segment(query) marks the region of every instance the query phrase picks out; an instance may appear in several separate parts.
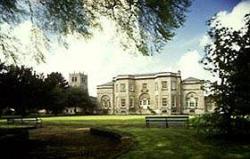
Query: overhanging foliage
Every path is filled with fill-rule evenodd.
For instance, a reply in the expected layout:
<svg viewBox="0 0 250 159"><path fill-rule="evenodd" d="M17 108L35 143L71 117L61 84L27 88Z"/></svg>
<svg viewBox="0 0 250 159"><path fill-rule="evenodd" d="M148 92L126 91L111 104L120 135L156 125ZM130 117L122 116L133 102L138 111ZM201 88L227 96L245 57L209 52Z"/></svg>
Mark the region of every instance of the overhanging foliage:
<svg viewBox="0 0 250 159"><path fill-rule="evenodd" d="M32 24L32 28L37 31L32 35L33 37L34 49L31 51L36 55L37 61L44 60L43 52L39 46L44 45L49 48L48 43L49 43L56 38L63 43L63 36L76 33L86 38L90 38L93 33L94 28L102 26L100 19L102 16L112 20L115 22L117 35L121 38L121 45L125 48L133 48L135 52L139 52L145 55L152 55L155 53L159 52L163 45L173 37L175 29L183 25L187 9L191 4L191 0L163 0L159 1L155 0L61 0L13 0L11 1L0 1L0 24L8 23L12 28L25 21L30 21ZM8 44L4 43L5 39L10 38L0 29L0 49L6 57L16 60L19 50L15 49L16 45L14 41L19 42L15 38L15 36L11 37L12 39ZM40 36L36 36L39 32Z"/></svg>

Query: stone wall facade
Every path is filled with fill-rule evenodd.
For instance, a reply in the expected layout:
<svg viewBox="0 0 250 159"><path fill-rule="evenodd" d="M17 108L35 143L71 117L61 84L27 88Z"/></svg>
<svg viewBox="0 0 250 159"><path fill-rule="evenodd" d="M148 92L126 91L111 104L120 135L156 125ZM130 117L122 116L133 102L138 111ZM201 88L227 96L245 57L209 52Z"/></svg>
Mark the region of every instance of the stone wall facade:
<svg viewBox="0 0 250 159"><path fill-rule="evenodd" d="M107 83L97 86L97 96L98 108L103 112L109 114L176 114L201 114L206 111L205 104L203 86L203 81L192 77L182 80L180 72L176 73L168 72L161 72L159 73L144 74L128 75L119 75L113 78L112 82Z"/></svg>

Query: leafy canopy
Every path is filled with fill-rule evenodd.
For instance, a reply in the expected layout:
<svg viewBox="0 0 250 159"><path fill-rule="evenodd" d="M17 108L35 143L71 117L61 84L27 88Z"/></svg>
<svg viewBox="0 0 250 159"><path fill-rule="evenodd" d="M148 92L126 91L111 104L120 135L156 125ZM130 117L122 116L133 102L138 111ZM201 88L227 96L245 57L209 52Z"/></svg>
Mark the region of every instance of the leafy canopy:
<svg viewBox="0 0 250 159"><path fill-rule="evenodd" d="M101 19L104 18L114 21L116 27L116 31L120 38L121 45L125 48L134 48L134 52L139 52L145 55L152 55L156 52L159 52L163 45L173 37L175 29L183 25L185 18L185 14L192 0L163 0L159 1L155 0L13 0L9 1L0 1L0 24L8 24L10 28L8 32L4 31L3 27L0 25L0 49L5 57L13 59L15 63L18 59L17 55L21 53L17 46L22 42L15 37L11 32L15 26L29 20L32 24L31 37L32 42L31 51L37 61L44 60L44 55L41 46L45 46L48 50L50 48L49 44L56 39L64 45L63 37L69 34L76 34L89 39L93 34L94 28L102 27ZM9 38L9 42L5 40Z"/></svg>
<svg viewBox="0 0 250 159"><path fill-rule="evenodd" d="M218 124L214 123L214 126L221 130L221 133L227 133L229 134L236 131L246 131L247 129L240 127L236 127L244 125L242 121L245 117L250 115L250 70L250 25L250 14L245 15L245 26L241 30L237 31L227 27L223 27L220 22L213 18L209 23L210 27L210 31L208 33L212 41L205 49L206 54L202 62L205 64L205 68L220 78L220 82L216 82L212 84L213 96L218 106L215 112L217 119ZM250 131L248 126L249 133Z"/></svg>

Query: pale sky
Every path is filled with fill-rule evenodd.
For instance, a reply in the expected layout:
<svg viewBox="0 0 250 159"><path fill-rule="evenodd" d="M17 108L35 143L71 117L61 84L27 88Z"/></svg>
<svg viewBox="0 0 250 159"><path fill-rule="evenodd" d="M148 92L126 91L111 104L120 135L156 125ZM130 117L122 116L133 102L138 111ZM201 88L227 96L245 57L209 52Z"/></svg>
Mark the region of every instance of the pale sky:
<svg viewBox="0 0 250 159"><path fill-rule="evenodd" d="M212 78L208 72L203 70L202 65L198 63L204 53L203 48L209 41L209 39L205 32L209 29L206 25L206 21L219 11L219 18L225 26L229 26L238 29L243 25L243 17L247 12L250 13L250 0L246 1L220 0L216 1L206 0L196 0L190 9L185 26L177 30L177 33L174 39L165 46L161 53L156 55L147 57L126 52L122 49L117 41L113 26L109 22L105 22L105 24L103 32L97 32L91 40L77 39L73 37L69 37L70 44L68 49L61 47L56 47L50 52L46 52L46 63L36 64L24 60L26 65L33 66L38 72L49 73L55 71L61 72L68 81L68 74L74 72L83 72L88 75L88 85L90 95L96 96L96 86L107 82L111 81L114 76L121 74L146 73L165 71L169 71L176 72L181 69L182 79L186 78L190 76L206 80ZM16 34L24 38L30 35L29 34L30 23L26 22L17 28Z"/></svg>

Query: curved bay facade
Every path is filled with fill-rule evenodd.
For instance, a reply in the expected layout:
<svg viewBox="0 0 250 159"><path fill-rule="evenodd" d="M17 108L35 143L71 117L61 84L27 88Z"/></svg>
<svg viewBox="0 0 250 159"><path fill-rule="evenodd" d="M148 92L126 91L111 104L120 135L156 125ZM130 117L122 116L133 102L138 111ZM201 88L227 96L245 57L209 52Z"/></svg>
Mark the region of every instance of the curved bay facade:
<svg viewBox="0 0 250 159"><path fill-rule="evenodd" d="M204 81L191 77L184 80L181 79L181 73L163 72L158 73L145 74L125 75L119 75L113 78L112 82L110 82L97 86L97 91L98 109L104 113L109 114L176 114L200 114L206 112L204 97L204 92L202 88Z"/></svg>

